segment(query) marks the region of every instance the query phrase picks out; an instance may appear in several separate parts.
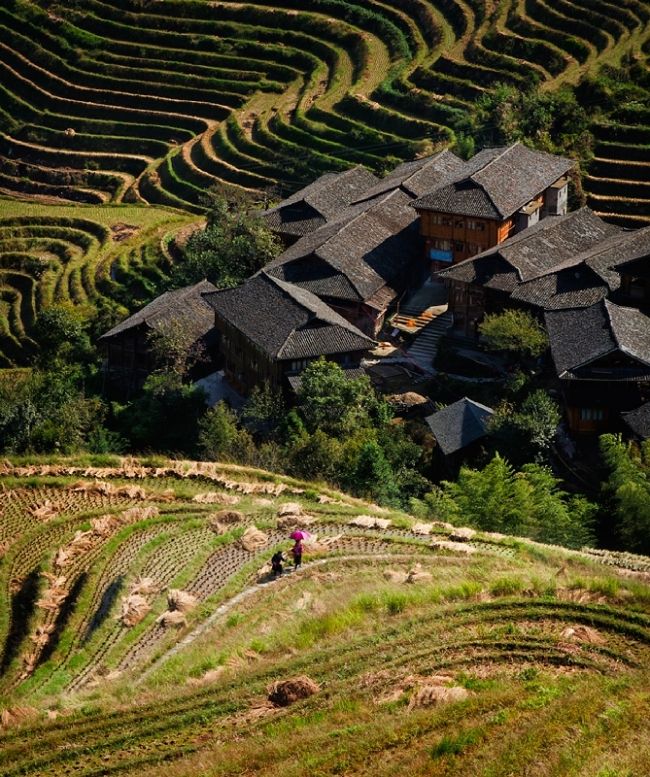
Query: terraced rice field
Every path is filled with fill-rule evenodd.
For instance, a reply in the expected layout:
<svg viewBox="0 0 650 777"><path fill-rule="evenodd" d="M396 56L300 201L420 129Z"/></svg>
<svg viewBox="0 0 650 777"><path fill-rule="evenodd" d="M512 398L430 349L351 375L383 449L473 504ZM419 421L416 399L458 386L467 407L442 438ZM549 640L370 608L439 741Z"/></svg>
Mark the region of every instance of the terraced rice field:
<svg viewBox="0 0 650 777"><path fill-rule="evenodd" d="M322 172L361 163L377 170L452 141L454 126L479 97L501 82L525 88L538 82L546 90L571 81L603 62L615 62L628 51L646 57L650 12L643 0L557 0L507 0L498 4L485 0L295 0L246 2L79 0L69 7L43 0L12 0L0 7L0 127L0 188L16 195L56 197L86 203L147 202L202 212L201 194L213 183L259 191L279 185L285 194ZM602 210L636 222L645 218L643 176L630 151L602 147L592 173L592 196ZM630 169L612 174L603 163L612 159L629 162ZM627 133L625 142L642 148L648 137ZM633 195L621 190L620 179L639 181ZM632 119L632 127L648 127L643 112Z"/></svg>
<svg viewBox="0 0 650 777"><path fill-rule="evenodd" d="M308 484L242 468L186 462L113 461L113 467L65 460L46 465L3 465L0 475L0 588L1 702L0 771L3 775L149 775L334 774L521 775L534 762L536 775L642 775L648 763L648 664L650 641L650 559L612 554L569 551L493 535L459 536L450 525L423 522ZM303 569L271 580L268 559L298 524L312 531ZM287 709L266 701L270 682L307 674L321 690ZM165 625L173 589L183 591L192 606L174 609L177 625ZM131 621L124 617L126 602L139 590L141 613Z"/></svg>
<svg viewBox="0 0 650 777"><path fill-rule="evenodd" d="M118 302L147 301L163 279L169 263L166 248L166 238L196 218L183 212L161 207L129 206L55 206L0 199L0 367L25 364L36 347L32 332L38 313L53 304L71 304L85 310L97 307L103 302L112 306L117 316L124 316L128 310Z"/></svg>

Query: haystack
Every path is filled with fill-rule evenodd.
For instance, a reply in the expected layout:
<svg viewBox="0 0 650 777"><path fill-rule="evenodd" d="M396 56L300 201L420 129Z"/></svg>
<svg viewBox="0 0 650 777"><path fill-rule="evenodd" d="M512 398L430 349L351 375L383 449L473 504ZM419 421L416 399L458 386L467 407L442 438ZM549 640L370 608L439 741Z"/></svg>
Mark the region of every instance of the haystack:
<svg viewBox="0 0 650 777"><path fill-rule="evenodd" d="M146 599L141 594L131 594L122 598L121 603L121 612L119 618L123 624L128 627L134 626L142 620L147 614L151 608Z"/></svg>
<svg viewBox="0 0 650 777"><path fill-rule="evenodd" d="M459 542L446 541L442 540L441 541L437 541L431 544L431 548L435 550L446 550L463 554L470 555L476 552L475 548L469 545Z"/></svg>
<svg viewBox="0 0 650 777"><path fill-rule="evenodd" d="M284 707L302 699L307 698L320 691L320 686L310 678L304 675L272 683L268 689L268 698L274 705Z"/></svg>
<svg viewBox="0 0 650 777"><path fill-rule="evenodd" d="M383 575L385 579L392 583L401 584L406 582L408 575L406 572L388 569L384 571Z"/></svg>
<svg viewBox="0 0 650 777"><path fill-rule="evenodd" d="M363 528L374 528L376 520L375 517L366 515L359 515L347 522L349 526Z"/></svg>
<svg viewBox="0 0 650 777"><path fill-rule="evenodd" d="M429 582L433 579L431 573L423 571L420 564L418 563L409 571L405 581L407 583L412 584L424 582Z"/></svg>
<svg viewBox="0 0 650 777"><path fill-rule="evenodd" d="M264 533L254 526L250 526L244 533L240 540L241 546L246 550L250 552L254 552L266 546L268 542L268 536Z"/></svg>
<svg viewBox="0 0 650 777"><path fill-rule="evenodd" d="M281 505L280 506L277 513L278 517L291 516L301 516L303 512L302 504L297 503L289 502Z"/></svg>
<svg viewBox="0 0 650 777"><path fill-rule="evenodd" d="M245 516L243 512L232 510L220 510L211 517L211 524L213 520L223 525L231 525L243 522L245 520Z"/></svg>
<svg viewBox="0 0 650 777"><path fill-rule="evenodd" d="M466 542L471 540L476 536L476 531L470 528L457 527L452 530L449 536L449 540L456 542Z"/></svg>
<svg viewBox="0 0 650 777"><path fill-rule="evenodd" d="M464 687L458 686L447 687L438 685L426 685L417 689L411 698L408 707L409 711L417 707L422 707L465 700L469 697L469 693Z"/></svg>
<svg viewBox="0 0 650 777"><path fill-rule="evenodd" d="M8 728L28 718L36 715L37 711L35 708L26 706L15 706L13 707L3 709L0 713L0 727L4 728Z"/></svg>
<svg viewBox="0 0 650 777"><path fill-rule="evenodd" d="M197 598L193 595L186 591L178 589L168 589L167 597L169 610L185 613L189 612L197 606Z"/></svg>
<svg viewBox="0 0 650 777"><path fill-rule="evenodd" d="M137 594L143 596L154 594L159 590L159 586L155 582L153 578L149 577L138 577L130 590L130 594L133 595Z"/></svg>
<svg viewBox="0 0 650 777"><path fill-rule="evenodd" d="M204 493L200 493L191 498L194 503L208 504L235 505L240 501L238 496L220 493L218 492L206 492Z"/></svg>
<svg viewBox="0 0 650 777"><path fill-rule="evenodd" d="M58 513L50 500L45 500L42 504L32 508L30 510L31 515L37 519L43 521L47 521L56 517Z"/></svg>
<svg viewBox="0 0 650 777"><path fill-rule="evenodd" d="M170 610L165 612L157 618L156 623L166 627L164 628L173 627L180 628L187 625L187 621L184 613L178 610Z"/></svg>
<svg viewBox="0 0 650 777"><path fill-rule="evenodd" d="M600 645L605 644L606 641L602 635L595 629L585 625L577 625L572 627L568 627L563 630L561 636L565 639L576 642Z"/></svg>
<svg viewBox="0 0 650 777"><path fill-rule="evenodd" d="M115 492L117 496L123 496L127 497L131 499L144 500L148 497L145 491L142 487L136 486L123 486L119 488Z"/></svg>

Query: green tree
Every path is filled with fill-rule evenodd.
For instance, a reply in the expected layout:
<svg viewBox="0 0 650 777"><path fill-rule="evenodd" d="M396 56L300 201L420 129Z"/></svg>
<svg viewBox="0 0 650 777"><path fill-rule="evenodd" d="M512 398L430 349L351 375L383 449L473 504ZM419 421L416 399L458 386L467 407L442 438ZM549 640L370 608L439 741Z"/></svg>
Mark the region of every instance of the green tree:
<svg viewBox="0 0 650 777"><path fill-rule="evenodd" d="M239 428L236 415L222 400L208 411L199 422L198 444L200 453L205 459L221 461L233 461L239 463L250 463L254 457L255 446L249 433Z"/></svg>
<svg viewBox="0 0 650 777"><path fill-rule="evenodd" d="M457 482L443 481L441 488L424 497L428 508L433 514L456 523L472 526L478 529L528 537L539 541L561 544L571 547L579 547L592 541L591 525L595 507L584 498L570 496L559 488L559 482L546 467L535 464L527 464L519 472L497 453L481 471L462 466Z"/></svg>
<svg viewBox="0 0 650 777"><path fill-rule="evenodd" d="M183 384L178 375L168 372L150 374L145 383L141 393L135 400L125 407L116 407L117 432L130 441L131 447L137 451L151 450L171 453L182 452L186 454L193 454L196 448L199 419L206 413L205 394L202 389Z"/></svg>
<svg viewBox="0 0 650 777"><path fill-rule="evenodd" d="M175 318L160 322L155 329L151 329L148 334L148 342L159 372L170 372L181 378L185 378L194 366L208 358L202 343L197 339L196 324L190 313L186 313Z"/></svg>
<svg viewBox="0 0 650 777"><path fill-rule="evenodd" d="M489 429L498 450L512 462L517 464L529 461L542 462L547 458L561 417L558 405L545 391L538 389L530 394L516 411L510 404L504 404L498 408L489 425Z"/></svg>
<svg viewBox="0 0 650 777"><path fill-rule="evenodd" d="M606 503L607 513L613 518L615 533L624 549L637 553L650 554L650 441L646 441L638 447L631 443L624 443L619 435L606 434L600 437L600 452L609 471L609 476L603 487Z"/></svg>
<svg viewBox="0 0 650 777"><path fill-rule="evenodd" d="M346 476L352 491L357 495L386 504L399 504L399 491L392 468L386 458L383 450L377 442L369 441L362 445L354 470Z"/></svg>
<svg viewBox="0 0 650 777"><path fill-rule="evenodd" d="M481 336L487 348L493 351L506 351L524 357L539 357L548 347L548 338L544 329L532 315L524 311L513 309L507 309L503 313L487 315L479 327Z"/></svg>
<svg viewBox="0 0 650 777"><path fill-rule="evenodd" d="M344 435L360 427L381 426L390 418L390 410L387 404L378 398L367 376L349 380L339 365L321 359L311 363L302 374L300 388L298 392L298 407L309 431L319 429L334 435Z"/></svg>
<svg viewBox="0 0 650 777"><path fill-rule="evenodd" d="M48 369L55 363L75 364L80 369L96 361L98 356L91 345L88 332L89 322L83 311L68 304L56 304L44 309L39 313L32 332L32 336L40 346L37 358L37 366Z"/></svg>
<svg viewBox="0 0 650 777"><path fill-rule="evenodd" d="M44 453L53 452L70 453L84 448L90 435L101 427L106 409L97 398L87 398L80 386L79 371L75 366L57 362L55 369L48 371L33 370L22 378L0 382L0 450L13 453L34 452Z"/></svg>
<svg viewBox="0 0 650 777"><path fill-rule="evenodd" d="M286 404L281 392L272 388L268 382L261 386L255 386L243 409L242 416L242 424L258 439L266 441L277 438L287 413Z"/></svg>
<svg viewBox="0 0 650 777"><path fill-rule="evenodd" d="M172 272L172 285L178 287L193 284L206 278L220 288L237 286L277 256L282 250L281 243L268 228L262 218L252 212L252 203L230 202L222 196L214 198L205 229L195 231L189 238L184 250L184 260L176 263Z"/></svg>

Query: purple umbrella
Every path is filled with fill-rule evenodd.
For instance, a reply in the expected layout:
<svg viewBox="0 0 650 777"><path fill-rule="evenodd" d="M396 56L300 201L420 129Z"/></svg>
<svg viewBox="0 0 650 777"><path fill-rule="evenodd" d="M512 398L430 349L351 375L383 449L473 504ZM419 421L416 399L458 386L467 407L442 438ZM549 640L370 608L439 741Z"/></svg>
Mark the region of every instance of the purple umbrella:
<svg viewBox="0 0 650 777"><path fill-rule="evenodd" d="M312 535L308 532L303 530L297 530L290 534L290 538L297 541L310 539Z"/></svg>

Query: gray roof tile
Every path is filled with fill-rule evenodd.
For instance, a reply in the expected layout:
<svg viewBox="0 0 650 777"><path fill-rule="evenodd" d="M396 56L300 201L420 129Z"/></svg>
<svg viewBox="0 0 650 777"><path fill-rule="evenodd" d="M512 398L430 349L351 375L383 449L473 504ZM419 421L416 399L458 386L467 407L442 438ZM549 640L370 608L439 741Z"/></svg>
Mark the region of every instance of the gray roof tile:
<svg viewBox="0 0 650 777"><path fill-rule="evenodd" d="M608 375L606 379L634 379L650 375L650 317L635 308L623 307L604 299L586 308L546 311L545 316L546 327L549 335L551 350L558 376L564 378L587 378L596 379L597 375L589 372L589 365L610 353L621 352L638 364L638 368L623 368Z"/></svg>
<svg viewBox="0 0 650 777"><path fill-rule="evenodd" d="M465 397L429 416L425 419L445 456L461 450L487 434L487 424L494 413L493 409Z"/></svg>
<svg viewBox="0 0 650 777"><path fill-rule="evenodd" d="M240 331L253 343L273 358L290 359L366 350L373 347L374 342L310 292L261 272L237 288L218 291L204 296L219 316Z"/></svg>
<svg viewBox="0 0 650 777"><path fill-rule="evenodd" d="M625 233L620 228L606 223L587 207L563 216L548 217L496 246L438 273L442 277L511 292L514 299L545 308L573 307L592 304L619 286L619 276L607 268L608 262L598 257L602 247L621 240Z"/></svg>
<svg viewBox="0 0 650 777"><path fill-rule="evenodd" d="M137 327L144 326L153 330L170 321L185 321L193 328L197 339L205 334L213 327L214 319L212 310L206 303L202 296L203 293L216 291L216 287L206 279L194 285L164 293L143 308L121 322L100 337L100 341L111 339Z"/></svg>
<svg viewBox="0 0 650 777"><path fill-rule="evenodd" d="M447 181L442 181L438 187L415 201L413 207L463 215L502 220L510 217L527 203L568 172L574 165L573 161L559 156L531 150L519 143L510 146L484 150L468 161L464 170L457 170Z"/></svg>
<svg viewBox="0 0 650 777"><path fill-rule="evenodd" d="M650 401L631 411L620 413L624 422L637 438L644 440L650 439Z"/></svg>
<svg viewBox="0 0 650 777"><path fill-rule="evenodd" d="M350 289L358 300L369 299L386 285L391 286L420 254L420 240L417 227L417 214L407 206L411 199L399 189L387 194L351 207L339 218L298 241L265 268L268 273L301 284L313 284L314 278L329 279L328 283L334 284L333 276L340 276L346 291L345 299L350 299ZM335 296L335 291L328 291L329 296ZM313 271L308 266L310 261L314 266ZM337 280L336 288L343 288Z"/></svg>
<svg viewBox="0 0 650 777"><path fill-rule="evenodd" d="M435 188L451 174L460 169L465 167L465 162L447 149L434 155L403 163L399 165L376 184L364 192L356 201L359 202L399 188L413 197L419 197Z"/></svg>
<svg viewBox="0 0 650 777"><path fill-rule="evenodd" d="M260 214L271 229L285 234L297 236L308 234L338 216L349 204L362 195L370 187L378 183L379 179L363 167L358 166L340 173L326 173L276 206Z"/></svg>

